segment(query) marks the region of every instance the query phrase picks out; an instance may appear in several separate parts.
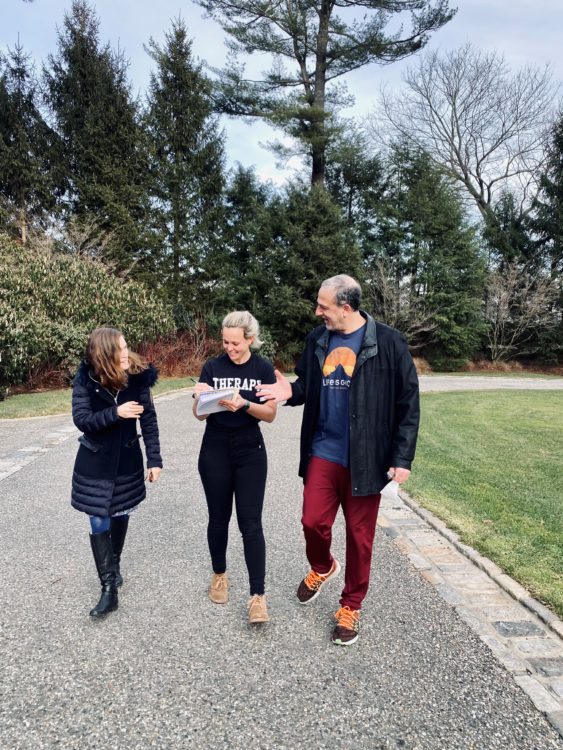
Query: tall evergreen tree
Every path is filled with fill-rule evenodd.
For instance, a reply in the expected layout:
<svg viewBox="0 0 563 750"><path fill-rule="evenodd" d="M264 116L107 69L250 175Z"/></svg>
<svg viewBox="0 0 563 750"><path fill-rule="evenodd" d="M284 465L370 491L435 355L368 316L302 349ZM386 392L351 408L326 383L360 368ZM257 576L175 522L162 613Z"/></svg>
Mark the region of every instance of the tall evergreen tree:
<svg viewBox="0 0 563 750"><path fill-rule="evenodd" d="M534 218L530 224L537 237L539 246L543 251L547 269L553 279L560 278L563 273L563 116L562 114L553 129L546 167L540 179L540 189L534 204Z"/></svg>
<svg viewBox="0 0 563 750"><path fill-rule="evenodd" d="M368 263L369 270L378 256L388 260L397 294L404 283L409 285L411 297L422 301L425 314L433 323L431 335L424 342L424 353L442 366L455 367L474 354L478 348L484 328L481 313L482 296L485 277L485 265L472 227L468 224L459 192L441 169L435 165L425 152L411 150L405 145L397 145L391 154L388 165L389 180L384 200L379 205L377 220L378 228L377 236L378 246Z"/></svg>
<svg viewBox="0 0 563 750"><path fill-rule="evenodd" d="M223 238L225 252L222 290L217 304L223 309L228 307L252 310L263 325L269 324L271 318L268 307L275 256L280 243L283 222L282 218L283 204L281 197L270 185L260 182L252 170L239 166L232 176L225 194L225 226Z"/></svg>
<svg viewBox="0 0 563 750"><path fill-rule="evenodd" d="M312 184L324 184L326 149L333 131L331 116L335 109L347 99L343 90L331 85L333 81L361 67L375 62L388 63L412 54L425 45L431 32L439 28L451 19L455 11L449 11L448 0L298 0L291 2L267 2L252 0L196 0L210 15L218 21L229 36L233 62L220 76L217 89L219 109L227 114L264 118L297 139L305 148L312 162ZM256 53L271 55L274 61L271 69L258 81L244 78L244 67L238 64L236 56L241 53L246 56ZM389 22L410 12L411 27L406 35L402 37L403 25L393 34L386 30ZM354 19L354 10L363 15ZM285 61L289 63L291 70L284 68Z"/></svg>
<svg viewBox="0 0 563 750"><path fill-rule="evenodd" d="M371 252L377 225L375 219L380 201L384 196L387 177L383 161L379 154L372 153L365 134L352 123L348 123L341 136L332 144L327 153L326 185L334 200L342 207L345 212L349 226L353 229L357 241L362 251L362 256L367 259Z"/></svg>
<svg viewBox="0 0 563 750"><path fill-rule="evenodd" d="M165 251L160 260L165 283L180 316L181 310L202 304L205 290L212 291L216 284L216 276L221 267L217 254L219 245L221 200L224 181L223 166L223 138L212 110L211 84L202 72L202 66L194 61L186 27L182 19L175 19L162 47L151 39L147 50L157 66L150 79L146 124L150 142L151 165L150 170L154 225L160 246Z"/></svg>
<svg viewBox="0 0 563 750"><path fill-rule="evenodd" d="M561 358L563 354L563 114L559 118L553 129L546 168L540 179L540 189L533 207L534 211L530 225L537 242L537 248L543 261L544 272L547 272L559 290L556 306L553 311L554 317L558 322L547 335L539 337L539 348L544 357Z"/></svg>
<svg viewBox="0 0 563 750"><path fill-rule="evenodd" d="M10 214L14 216L20 239L25 244L30 225L45 218L47 213L53 210L57 194L60 190L62 181L57 162L61 157L59 140L45 121L41 113L39 87L34 71L20 43L4 57L0 57L0 194L4 200L5 222Z"/></svg>
<svg viewBox="0 0 563 750"><path fill-rule="evenodd" d="M59 135L64 143L68 186L65 202L66 218L76 216L81 220L93 218L101 229L111 234L112 239L106 246L106 254L120 268L129 268L143 258L145 245L143 226L147 208L146 185L146 166L142 130L138 121L138 106L132 98L127 75L127 64L123 55L100 43L99 21L92 6L85 0L73 0L70 12L65 14L62 28L58 35L58 50L56 55L50 55L44 73L48 98Z"/></svg>
<svg viewBox="0 0 563 750"><path fill-rule="evenodd" d="M295 183L280 191L267 184L260 183L252 171L239 167L230 180L225 196L225 215L223 277L216 299L216 311L221 314L232 307L251 310L272 337L278 358L290 365L301 350L305 336L315 322L314 314L316 295L322 280L329 276L345 272L362 278L360 251L341 209L324 189Z"/></svg>
<svg viewBox="0 0 563 750"><path fill-rule="evenodd" d="M343 211L334 201L324 187L318 186L311 188L296 184L289 186L280 217L279 232L274 239L274 245L269 271L269 292L263 303L266 309L267 325L284 356L289 359L300 353L305 335L318 320L314 314L316 298L320 284L325 278L346 272L362 281L363 277L360 250L348 225Z"/></svg>
<svg viewBox="0 0 563 750"><path fill-rule="evenodd" d="M513 193L506 189L490 207L484 218L484 223L482 231L483 237L489 252L489 266L501 271L508 265L514 263L522 267L526 265L539 269L537 261L542 264L533 242L530 230L530 222Z"/></svg>

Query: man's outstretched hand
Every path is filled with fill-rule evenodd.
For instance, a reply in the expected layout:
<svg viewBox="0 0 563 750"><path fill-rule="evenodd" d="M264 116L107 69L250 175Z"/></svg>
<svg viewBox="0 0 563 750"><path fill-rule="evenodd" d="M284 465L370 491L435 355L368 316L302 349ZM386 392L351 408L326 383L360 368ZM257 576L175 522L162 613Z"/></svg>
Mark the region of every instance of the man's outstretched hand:
<svg viewBox="0 0 563 750"><path fill-rule="evenodd" d="M256 392L261 401L267 401L272 400L277 403L287 400L292 396L292 392L291 385L288 379L283 376L278 370L275 369L276 383L272 384L264 384L256 386Z"/></svg>

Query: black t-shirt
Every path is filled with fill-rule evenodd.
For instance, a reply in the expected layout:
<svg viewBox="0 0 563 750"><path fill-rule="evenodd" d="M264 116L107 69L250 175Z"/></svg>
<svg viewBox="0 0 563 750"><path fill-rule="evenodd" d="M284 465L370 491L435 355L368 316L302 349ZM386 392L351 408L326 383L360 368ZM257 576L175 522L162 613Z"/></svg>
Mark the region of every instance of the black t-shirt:
<svg viewBox="0 0 563 750"><path fill-rule="evenodd" d="M233 363L226 353L217 357L209 360L204 364L199 381L206 383L215 389L228 388L238 388L241 397L251 402L260 403L255 391L256 384L272 384L276 382L273 366L268 361L253 353L248 361L240 365ZM212 425L231 428L255 425L260 421L241 408L236 412L223 411L208 415L207 422Z"/></svg>

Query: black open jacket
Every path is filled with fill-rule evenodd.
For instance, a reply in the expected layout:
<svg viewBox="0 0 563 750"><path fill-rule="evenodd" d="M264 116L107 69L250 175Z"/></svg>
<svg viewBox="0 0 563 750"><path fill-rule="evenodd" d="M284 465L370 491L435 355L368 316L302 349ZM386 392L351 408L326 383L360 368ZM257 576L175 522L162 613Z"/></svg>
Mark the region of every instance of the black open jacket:
<svg viewBox="0 0 563 750"><path fill-rule="evenodd" d="M379 493L388 482L386 473L391 466L409 469L414 458L420 414L418 378L406 341L398 331L373 319L369 314L360 311L366 321L366 330L351 381L349 396L350 466L353 496L361 496ZM298 378L292 385L292 396L286 403L291 406L304 404L301 437L299 475L305 478L319 416L322 367L326 356L330 333L325 326L319 326L308 335L305 348L296 367Z"/></svg>

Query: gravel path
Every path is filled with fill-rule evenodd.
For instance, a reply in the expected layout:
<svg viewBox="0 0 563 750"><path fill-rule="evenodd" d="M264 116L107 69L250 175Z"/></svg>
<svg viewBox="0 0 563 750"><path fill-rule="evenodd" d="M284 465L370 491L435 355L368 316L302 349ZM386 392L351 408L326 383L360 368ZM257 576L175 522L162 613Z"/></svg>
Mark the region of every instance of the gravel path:
<svg viewBox="0 0 563 750"><path fill-rule="evenodd" d="M0 559L2 563L0 631L0 747L11 750L53 748L263 749L428 750L562 750L563 741L479 639L381 530L377 535L371 591L365 604L360 642L350 649L336 648L328 642L340 585L336 584L309 608L296 605L294 590L306 569L300 523L301 483L296 474L300 409L281 408L275 424L263 426L271 462L264 519L268 549L268 590L272 623L254 628L245 623L247 585L239 533L233 520L229 562L232 600L224 607L213 605L205 595L210 570L205 537L206 511L196 466L203 426L190 416L191 399L185 393L157 401L166 471L132 521L123 563L125 578L118 611L101 623L89 621L88 610L97 599L98 587L89 550L87 518L71 509L68 498L75 439L54 444L24 469L1 480ZM343 556L343 529L340 519L335 528L334 553Z"/></svg>
<svg viewBox="0 0 563 750"><path fill-rule="evenodd" d="M72 425L72 421L69 415L56 416L21 419L6 419L0 420L0 458L25 447L42 446L48 442L48 435Z"/></svg>

